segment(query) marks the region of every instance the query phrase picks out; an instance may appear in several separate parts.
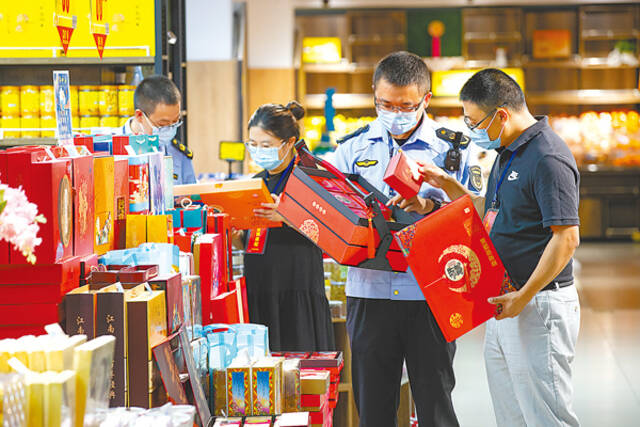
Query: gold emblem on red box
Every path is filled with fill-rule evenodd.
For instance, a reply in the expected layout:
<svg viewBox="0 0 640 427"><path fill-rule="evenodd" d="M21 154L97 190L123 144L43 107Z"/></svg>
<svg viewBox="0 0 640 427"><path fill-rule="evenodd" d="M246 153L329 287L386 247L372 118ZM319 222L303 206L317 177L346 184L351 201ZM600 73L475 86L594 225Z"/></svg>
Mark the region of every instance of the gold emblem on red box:
<svg viewBox="0 0 640 427"><path fill-rule="evenodd" d="M88 216L87 218L88 207L87 192L88 192L86 179L81 181L78 199L78 211L80 230L80 235L84 236L86 234L88 226Z"/></svg>
<svg viewBox="0 0 640 427"><path fill-rule="evenodd" d="M443 267L445 276L452 282L458 282L467 277L469 278L463 281L462 286L454 286L448 287L452 292L463 293L470 291L478 282L481 274L481 267L480 262L475 252L467 246L463 245L452 245L445 249L441 254L438 260L439 265L446 259L446 263Z"/></svg>
<svg viewBox="0 0 640 427"><path fill-rule="evenodd" d="M449 320L450 324L453 328L460 328L463 324L463 317L460 313L456 312L451 315Z"/></svg>
<svg viewBox="0 0 640 427"><path fill-rule="evenodd" d="M71 187L68 176L66 175L60 180L58 195L58 219L60 239L65 248L70 243L72 227L72 214Z"/></svg>
<svg viewBox="0 0 640 427"><path fill-rule="evenodd" d="M319 237L319 228L316 222L311 219L307 219L301 224L300 230L312 241L317 244Z"/></svg>

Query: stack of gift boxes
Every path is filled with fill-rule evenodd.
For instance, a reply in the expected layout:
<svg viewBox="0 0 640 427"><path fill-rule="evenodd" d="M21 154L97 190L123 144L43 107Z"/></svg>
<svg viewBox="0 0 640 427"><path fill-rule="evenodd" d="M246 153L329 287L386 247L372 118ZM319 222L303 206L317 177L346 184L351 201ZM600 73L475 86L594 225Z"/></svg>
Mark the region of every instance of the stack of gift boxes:
<svg viewBox="0 0 640 427"><path fill-rule="evenodd" d="M338 388L340 380L340 374L344 365L343 354L339 352L290 353L275 353L275 355L281 355L291 360L299 359L300 365L301 397L301 409L310 412L312 426L332 426L333 411L337 405L339 394Z"/></svg>

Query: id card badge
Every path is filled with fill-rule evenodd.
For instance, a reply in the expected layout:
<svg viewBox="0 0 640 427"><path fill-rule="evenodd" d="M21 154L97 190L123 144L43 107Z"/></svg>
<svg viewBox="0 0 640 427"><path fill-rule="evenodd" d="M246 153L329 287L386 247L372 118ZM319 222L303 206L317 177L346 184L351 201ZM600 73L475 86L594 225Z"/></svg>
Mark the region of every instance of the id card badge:
<svg viewBox="0 0 640 427"><path fill-rule="evenodd" d="M268 234L269 228L257 228L248 230L248 234L247 245L245 253L250 254L263 255L265 250L267 241Z"/></svg>
<svg viewBox="0 0 640 427"><path fill-rule="evenodd" d="M496 218L499 211L500 210L495 208L491 208L487 210L483 219L483 224L488 234L490 234L492 228L494 224Z"/></svg>

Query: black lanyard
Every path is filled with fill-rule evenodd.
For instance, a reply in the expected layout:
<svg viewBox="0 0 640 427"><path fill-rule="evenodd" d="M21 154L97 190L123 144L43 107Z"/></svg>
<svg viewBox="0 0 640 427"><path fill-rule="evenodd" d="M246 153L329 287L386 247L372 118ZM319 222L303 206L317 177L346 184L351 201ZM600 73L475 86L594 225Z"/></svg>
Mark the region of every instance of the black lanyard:
<svg viewBox="0 0 640 427"><path fill-rule="evenodd" d="M502 184L507 172L518 150L517 148L511 155L507 163L497 184L494 195L492 200L491 207L493 209L495 209L497 204L497 199L498 191L499 189Z"/></svg>

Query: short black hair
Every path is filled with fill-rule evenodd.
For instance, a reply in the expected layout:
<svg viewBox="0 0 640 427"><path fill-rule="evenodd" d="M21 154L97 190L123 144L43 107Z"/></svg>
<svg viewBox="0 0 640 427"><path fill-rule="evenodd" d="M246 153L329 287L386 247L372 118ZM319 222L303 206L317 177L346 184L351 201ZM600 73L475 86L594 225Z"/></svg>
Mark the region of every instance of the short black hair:
<svg viewBox="0 0 640 427"><path fill-rule="evenodd" d="M477 105L487 113L501 105L514 111L522 111L526 106L525 96L521 88L515 80L504 72L498 69L488 68L477 72L466 82L461 90L459 97L461 101L470 101Z"/></svg>
<svg viewBox="0 0 640 427"><path fill-rule="evenodd" d="M281 139L286 141L292 137L295 137L296 141L300 139L300 127L298 121L304 117L305 111L301 104L296 101L291 101L285 106L278 104L265 104L261 106L254 112L249 121L248 126L249 129L256 126L273 135Z"/></svg>
<svg viewBox="0 0 640 427"><path fill-rule="evenodd" d="M179 103L181 99L180 92L174 82L165 76L159 75L155 75L144 78L137 87L134 93L134 105L135 109L139 109L148 115L154 112L158 104L175 105Z"/></svg>
<svg viewBox="0 0 640 427"><path fill-rule="evenodd" d="M420 91L426 93L430 90L430 80L429 71L427 65L419 56L409 52L403 51L397 51L389 54L379 61L375 69L373 77L373 84L375 89L378 82L383 78L394 86L403 87L413 84L417 85Z"/></svg>

